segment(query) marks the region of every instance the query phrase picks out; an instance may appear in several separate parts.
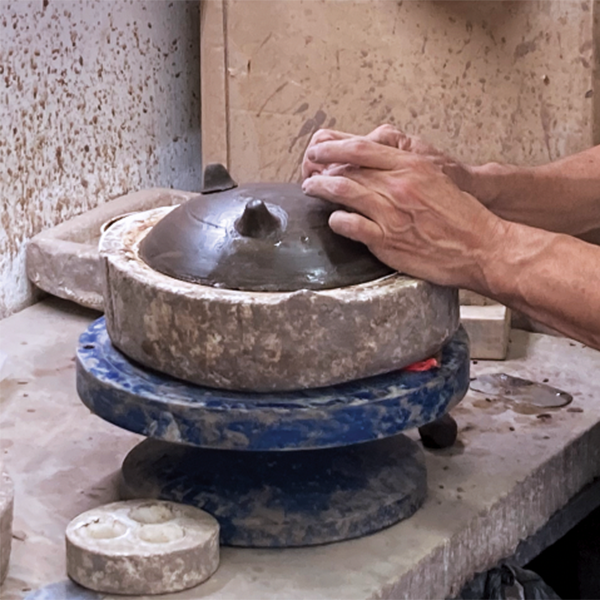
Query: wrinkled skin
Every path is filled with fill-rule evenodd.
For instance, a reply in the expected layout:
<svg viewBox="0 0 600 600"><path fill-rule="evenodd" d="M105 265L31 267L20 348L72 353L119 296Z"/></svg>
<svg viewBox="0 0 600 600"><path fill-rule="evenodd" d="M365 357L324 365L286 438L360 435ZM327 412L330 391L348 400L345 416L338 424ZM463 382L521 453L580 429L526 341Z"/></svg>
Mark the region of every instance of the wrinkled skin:
<svg viewBox="0 0 600 600"><path fill-rule="evenodd" d="M357 136L324 130L316 133L307 150L303 167L305 192L343 205L348 210L333 212L328 223L335 232L365 244L381 261L399 271L440 284L464 287L484 292L486 285L482 264L493 253L508 224L494 215L472 196L457 186L469 187L469 169L444 155L419 139L406 135L388 126L382 126L367 136Z"/></svg>
<svg viewBox="0 0 600 600"><path fill-rule="evenodd" d="M478 166L463 165L419 139L405 134L389 126L381 126L365 137L325 130L316 133L307 149L303 166L305 192L343 205L346 209L335 211L330 217L330 226L336 232L365 244L381 261L402 272L440 284L471 289L518 310L549 327L600 350L600 280L597 273L600 262L600 248L572 237L600 228L600 145L545 165L522 167L492 162Z"/></svg>
<svg viewBox="0 0 600 600"><path fill-rule="evenodd" d="M450 157L419 137L406 134L398 129L388 124L383 124L364 137L368 140L387 146L425 157L435 164L439 165L444 173L450 177L458 187L465 191L472 193L472 175L470 167L461 163ZM314 134L305 152L302 168L302 175L305 179L315 174L329 174L331 168L340 165L329 165L312 162L308 157L312 147L326 141L345 140L362 137L333 130L321 129Z"/></svg>

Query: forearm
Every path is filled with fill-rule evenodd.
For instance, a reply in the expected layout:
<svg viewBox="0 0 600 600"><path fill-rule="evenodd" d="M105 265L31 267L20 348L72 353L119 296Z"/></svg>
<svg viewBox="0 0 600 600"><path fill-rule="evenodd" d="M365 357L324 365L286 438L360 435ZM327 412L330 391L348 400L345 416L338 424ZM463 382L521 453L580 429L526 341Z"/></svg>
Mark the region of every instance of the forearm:
<svg viewBox="0 0 600 600"><path fill-rule="evenodd" d="M483 289L478 290L560 332L600 350L600 248L565 235L546 232L521 225L509 224L501 241L486 255L483 270Z"/></svg>
<svg viewBox="0 0 600 600"><path fill-rule="evenodd" d="M472 190L467 190L477 197L493 212L504 219L552 231L576 235L600 227L600 146L546 165L535 167L518 167L494 163L472 168Z"/></svg>

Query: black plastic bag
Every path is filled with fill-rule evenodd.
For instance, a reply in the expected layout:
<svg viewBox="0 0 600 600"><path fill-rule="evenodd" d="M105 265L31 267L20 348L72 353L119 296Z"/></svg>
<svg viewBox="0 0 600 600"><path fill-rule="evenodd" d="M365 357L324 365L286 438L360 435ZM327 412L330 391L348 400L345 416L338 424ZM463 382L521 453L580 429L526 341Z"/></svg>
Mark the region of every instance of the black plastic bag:
<svg viewBox="0 0 600 600"><path fill-rule="evenodd" d="M483 583L483 594L479 597L483 600L543 600L548 599L561 600L551 587L546 584L539 575L534 572L519 567L515 565L503 564L488 571Z"/></svg>

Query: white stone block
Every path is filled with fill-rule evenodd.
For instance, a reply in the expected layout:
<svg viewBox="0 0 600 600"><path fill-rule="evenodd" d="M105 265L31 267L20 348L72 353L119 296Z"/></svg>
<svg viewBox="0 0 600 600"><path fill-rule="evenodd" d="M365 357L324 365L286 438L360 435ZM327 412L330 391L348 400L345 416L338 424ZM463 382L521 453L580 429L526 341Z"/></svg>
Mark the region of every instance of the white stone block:
<svg viewBox="0 0 600 600"><path fill-rule="evenodd" d="M504 360L507 354L510 330L510 310L505 306L498 304L483 306L460 306L460 312L461 322L470 337L470 351L472 359L481 359Z"/></svg>

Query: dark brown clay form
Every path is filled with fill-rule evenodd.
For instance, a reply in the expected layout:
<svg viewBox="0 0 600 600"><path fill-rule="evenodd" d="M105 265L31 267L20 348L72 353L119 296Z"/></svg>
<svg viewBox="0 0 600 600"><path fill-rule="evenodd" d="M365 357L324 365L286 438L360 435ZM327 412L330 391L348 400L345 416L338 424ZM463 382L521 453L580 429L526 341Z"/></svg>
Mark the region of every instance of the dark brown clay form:
<svg viewBox="0 0 600 600"><path fill-rule="evenodd" d="M248 291L292 291L300 289L329 289L360 284L394 272L374 257L365 246L337 235L328 227L328 217L337 207L321 199L304 195L299 184L273 183L258 183L237 187L223 166L207 166L204 192L174 210L155 225L140 245L140 257L154 270L180 280L229 289Z"/></svg>

